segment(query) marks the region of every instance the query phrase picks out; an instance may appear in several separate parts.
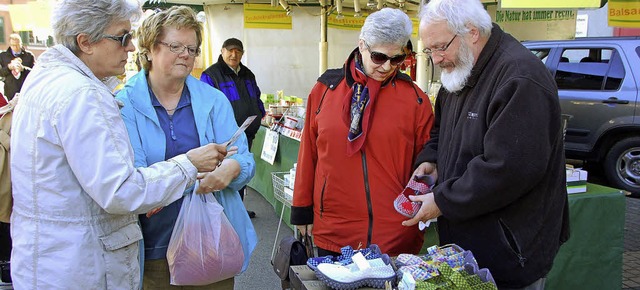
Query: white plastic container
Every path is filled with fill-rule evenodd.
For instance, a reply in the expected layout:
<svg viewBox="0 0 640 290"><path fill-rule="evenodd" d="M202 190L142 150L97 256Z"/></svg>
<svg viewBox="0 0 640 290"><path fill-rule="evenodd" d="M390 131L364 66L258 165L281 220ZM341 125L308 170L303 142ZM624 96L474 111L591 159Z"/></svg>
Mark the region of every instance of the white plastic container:
<svg viewBox="0 0 640 290"><path fill-rule="evenodd" d="M290 174L289 172L290 178L290 182L289 187L293 189L295 184L295 178L297 166L297 163L294 163L294 167L291 169L290 170Z"/></svg>

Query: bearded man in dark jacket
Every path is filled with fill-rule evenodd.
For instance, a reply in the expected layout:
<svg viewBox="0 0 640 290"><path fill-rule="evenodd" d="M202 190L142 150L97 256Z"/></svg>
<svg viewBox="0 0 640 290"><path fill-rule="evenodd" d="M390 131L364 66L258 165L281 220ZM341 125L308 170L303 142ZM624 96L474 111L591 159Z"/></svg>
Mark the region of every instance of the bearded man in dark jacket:
<svg viewBox="0 0 640 290"><path fill-rule="evenodd" d="M241 62L244 51L243 45L241 41L235 38L229 38L222 44L221 54L218 59L217 63L213 64L202 73L200 80L218 89L223 92L230 102L233 108L236 121L239 127L248 117L255 115L257 116L245 131L248 141L248 146L251 150L252 143L260 126L262 118L265 114L264 104L260 99L261 92L256 81L255 75L245 66ZM245 186L238 192L243 199L244 197ZM254 211L248 211L248 215L252 218L256 217Z"/></svg>
<svg viewBox="0 0 640 290"><path fill-rule="evenodd" d="M545 278L551 268L556 254L562 243L568 239L568 202L565 184L565 165L561 116L556 84L544 64L514 38L492 23L489 15L478 0L432 0L421 9L420 35L427 53L442 70L441 79L443 86L438 95L435 107L436 120L429 140L418 157L414 174L430 174L438 180L432 193L411 199L423 202L417 217L402 223L408 226L437 217L441 245L453 243L473 252L480 267L488 267L500 289L544 289Z"/></svg>

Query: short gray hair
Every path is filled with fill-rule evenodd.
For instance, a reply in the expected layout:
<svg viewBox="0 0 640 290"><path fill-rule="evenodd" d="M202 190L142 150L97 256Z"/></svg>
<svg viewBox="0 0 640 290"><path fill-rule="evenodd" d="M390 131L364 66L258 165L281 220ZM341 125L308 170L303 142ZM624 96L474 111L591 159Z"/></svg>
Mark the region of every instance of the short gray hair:
<svg viewBox="0 0 640 290"><path fill-rule="evenodd" d="M82 33L89 35L91 42L98 42L102 37L105 29L117 21L129 20L134 21L142 14L141 6L139 0L63 0L58 2L52 13L51 21L55 42L64 46L76 54L79 50L77 42L77 36Z"/></svg>
<svg viewBox="0 0 640 290"><path fill-rule="evenodd" d="M409 40L412 32L413 26L411 21L407 14L398 9L388 8L384 8L369 15L362 26L359 38L365 41L368 45L373 46L381 44L395 44L404 47Z"/></svg>
<svg viewBox="0 0 640 290"><path fill-rule="evenodd" d="M492 23L490 15L485 9L479 0L432 0L422 7L419 14L421 27L436 22L445 21L450 29L453 33L463 35L469 32L468 24L475 26L479 31L480 35L486 37L490 36L492 27Z"/></svg>

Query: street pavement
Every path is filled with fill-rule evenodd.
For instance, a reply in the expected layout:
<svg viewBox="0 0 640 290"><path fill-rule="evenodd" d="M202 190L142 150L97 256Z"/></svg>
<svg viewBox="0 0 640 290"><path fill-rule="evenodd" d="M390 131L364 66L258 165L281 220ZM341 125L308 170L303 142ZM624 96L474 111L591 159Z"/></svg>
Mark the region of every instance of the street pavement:
<svg viewBox="0 0 640 290"><path fill-rule="evenodd" d="M276 213L272 205L265 200L262 196L247 186L248 192L244 201L247 209L256 212L256 217L252 220L258 236L258 244L251 258L250 264L246 272L236 277L235 282L235 290L276 290L281 289L280 279L275 273L270 262L279 220L280 212ZM283 222L278 237L278 241L283 237L289 236L293 235L293 231Z"/></svg>

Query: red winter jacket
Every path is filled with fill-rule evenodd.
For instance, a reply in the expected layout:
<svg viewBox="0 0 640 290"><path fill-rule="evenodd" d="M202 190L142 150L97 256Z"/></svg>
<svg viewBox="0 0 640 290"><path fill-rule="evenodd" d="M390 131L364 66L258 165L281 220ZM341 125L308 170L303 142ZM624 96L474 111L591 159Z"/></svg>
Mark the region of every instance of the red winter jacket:
<svg viewBox="0 0 640 290"><path fill-rule="evenodd" d="M373 109L373 114L364 149L349 157L346 153L348 128L342 118L343 99L348 93L353 81L347 69L345 79L345 69L327 70L321 77L309 95L304 128L300 147L291 218L291 223L296 225L313 224L314 241L319 248L340 253L340 248L347 245L365 247L370 244L378 244L383 252L393 255L419 252L423 242L423 233L416 227L403 227L400 222L408 219L395 211L393 201L408 183L413 171L412 164L428 139L434 118L432 108L428 98L405 74L398 73L388 84L381 88Z"/></svg>

